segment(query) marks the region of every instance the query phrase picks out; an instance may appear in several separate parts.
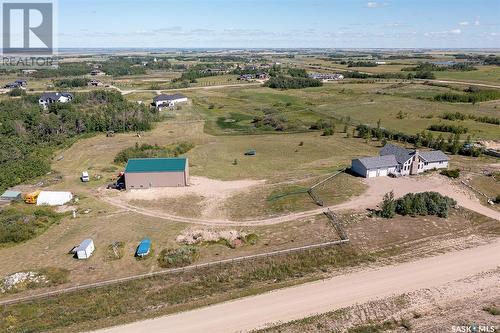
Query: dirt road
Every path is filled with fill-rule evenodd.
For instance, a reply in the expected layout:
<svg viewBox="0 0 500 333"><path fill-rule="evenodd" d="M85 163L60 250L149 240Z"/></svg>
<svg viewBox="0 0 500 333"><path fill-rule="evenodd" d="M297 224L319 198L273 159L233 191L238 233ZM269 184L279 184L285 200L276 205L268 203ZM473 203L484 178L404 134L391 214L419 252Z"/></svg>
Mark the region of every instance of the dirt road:
<svg viewBox="0 0 500 333"><path fill-rule="evenodd" d="M381 177L366 179L365 181L368 186L367 191L360 196L343 203L329 207L331 210L354 210L358 211L376 207L382 200L384 195L390 191L394 191L396 197L400 197L408 193L414 193L428 191L434 191L450 197L456 200L458 205L481 214L500 221L500 213L481 204L479 200L468 190L453 183L443 176L437 175L428 176L424 175L416 177L401 177L396 179L388 177ZM109 197L104 194L100 196L102 200L117 207L135 212L144 215L173 221L205 225L240 226L271 225L292 221L317 215L322 213L328 207L323 207L317 209L301 212L293 213L276 217L257 219L238 221L219 219L195 218L180 216L173 213L166 213L147 208L142 208L131 204L115 197Z"/></svg>
<svg viewBox="0 0 500 333"><path fill-rule="evenodd" d="M229 332L246 331L264 326L271 323L280 321L285 322L373 300L426 288L431 288L472 276L480 272L493 270L500 266L500 240L487 245L428 258L412 262L361 271L334 277L330 279L284 289L260 295L240 299L195 310L112 328L96 331L100 333L165 332L179 333L196 332Z"/></svg>

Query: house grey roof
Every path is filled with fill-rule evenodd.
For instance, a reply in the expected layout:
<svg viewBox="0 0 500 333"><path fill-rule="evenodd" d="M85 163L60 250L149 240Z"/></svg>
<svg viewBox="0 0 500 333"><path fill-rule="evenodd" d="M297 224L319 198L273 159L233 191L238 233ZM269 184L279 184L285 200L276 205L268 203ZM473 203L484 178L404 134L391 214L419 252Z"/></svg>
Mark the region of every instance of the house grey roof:
<svg viewBox="0 0 500 333"><path fill-rule="evenodd" d="M62 96L67 97L72 99L73 97L74 96L70 93L64 93L66 92L60 93L56 93L50 92L52 93L43 93L40 98L40 100L57 100Z"/></svg>
<svg viewBox="0 0 500 333"><path fill-rule="evenodd" d="M153 98L153 102L164 101L170 101L178 99L186 98L186 96L182 94L178 94L168 95L163 94L156 96Z"/></svg>
<svg viewBox="0 0 500 333"><path fill-rule="evenodd" d="M383 155L385 156L381 156L367 157L358 159L361 164L368 170L373 169L387 167L394 167L398 166L398 162L395 157L394 155Z"/></svg>
<svg viewBox="0 0 500 333"><path fill-rule="evenodd" d="M449 158L446 154L439 150L434 150L432 151L425 151L419 152L419 155L427 162L432 162L447 161L450 159Z"/></svg>
<svg viewBox="0 0 500 333"><path fill-rule="evenodd" d="M403 164L414 154L414 150L407 149L396 145L390 144L387 144L380 150L379 155L381 156L394 155L396 159L399 164Z"/></svg>

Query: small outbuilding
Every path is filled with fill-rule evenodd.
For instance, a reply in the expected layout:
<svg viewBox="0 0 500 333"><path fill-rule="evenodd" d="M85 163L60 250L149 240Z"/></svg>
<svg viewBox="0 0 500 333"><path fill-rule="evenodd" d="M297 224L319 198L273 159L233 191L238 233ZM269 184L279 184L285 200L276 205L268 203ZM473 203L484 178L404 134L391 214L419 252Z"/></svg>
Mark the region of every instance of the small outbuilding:
<svg viewBox="0 0 500 333"><path fill-rule="evenodd" d="M125 169L125 186L127 190L132 189L144 189L158 187L181 187L188 186L189 182L189 164L187 158L140 158L138 159L129 159Z"/></svg>
<svg viewBox="0 0 500 333"><path fill-rule="evenodd" d="M18 191L6 190L0 197L0 201L17 201L22 199L22 193Z"/></svg>
<svg viewBox="0 0 500 333"><path fill-rule="evenodd" d="M92 239L86 239L74 250L78 259L88 259L93 253L95 249L94 243Z"/></svg>
<svg viewBox="0 0 500 333"><path fill-rule="evenodd" d="M140 244L138 246L136 251L136 255L139 257L143 257L148 255L150 252L151 247L151 243L150 239L144 238L146 239L141 240Z"/></svg>
<svg viewBox="0 0 500 333"><path fill-rule="evenodd" d="M73 199L73 196L71 192L55 191L41 191L38 195L36 199L36 205L60 206L65 204Z"/></svg>

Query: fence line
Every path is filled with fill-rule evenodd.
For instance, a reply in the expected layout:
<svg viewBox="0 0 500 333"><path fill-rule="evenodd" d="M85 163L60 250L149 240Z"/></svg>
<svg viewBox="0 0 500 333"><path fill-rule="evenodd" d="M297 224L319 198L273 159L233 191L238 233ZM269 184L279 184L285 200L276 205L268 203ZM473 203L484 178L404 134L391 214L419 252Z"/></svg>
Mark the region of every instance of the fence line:
<svg viewBox="0 0 500 333"><path fill-rule="evenodd" d="M38 294L7 300L0 301L0 305L10 305L19 303L32 301L38 299L67 293L77 291L107 286L146 278L195 270L229 263L234 263L261 258L286 254L289 254L313 249L324 248L347 243L350 239L342 239L337 241L333 241L287 249L283 250L279 250L258 254L226 259L200 264L187 266L178 268L174 268L160 271L142 274L110 280L75 286L59 290L56 290Z"/></svg>

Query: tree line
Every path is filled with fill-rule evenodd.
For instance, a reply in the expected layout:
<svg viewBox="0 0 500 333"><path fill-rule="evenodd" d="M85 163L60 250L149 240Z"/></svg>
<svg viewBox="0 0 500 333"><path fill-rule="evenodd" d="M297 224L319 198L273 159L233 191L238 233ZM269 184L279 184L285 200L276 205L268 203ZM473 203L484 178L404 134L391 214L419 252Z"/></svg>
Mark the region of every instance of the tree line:
<svg viewBox="0 0 500 333"><path fill-rule="evenodd" d="M92 91L94 92L76 94L72 102L63 104L57 103L50 105L46 111L38 105L38 96L28 95L16 100L6 100L0 102L0 170L0 190L15 185L44 174L50 170L50 159L53 152L57 147L70 143L78 136L100 132L113 131L117 132L134 131L142 131L151 129L154 121L160 120L155 110L143 105L126 101L118 92L104 91Z"/></svg>

